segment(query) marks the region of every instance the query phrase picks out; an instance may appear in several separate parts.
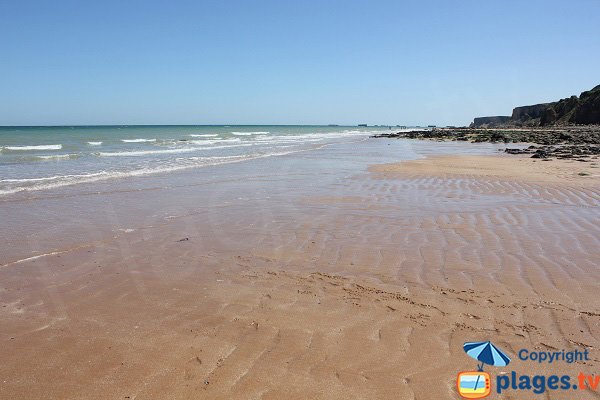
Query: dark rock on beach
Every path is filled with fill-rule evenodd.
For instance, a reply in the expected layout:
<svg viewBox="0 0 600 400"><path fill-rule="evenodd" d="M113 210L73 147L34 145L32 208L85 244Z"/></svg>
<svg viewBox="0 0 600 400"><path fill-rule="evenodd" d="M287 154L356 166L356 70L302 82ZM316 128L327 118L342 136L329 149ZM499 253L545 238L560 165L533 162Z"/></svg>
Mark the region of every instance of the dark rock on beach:
<svg viewBox="0 0 600 400"><path fill-rule="evenodd" d="M597 156L600 152L600 126L574 126L555 128L545 128L539 127L524 129L488 129L466 128L439 128L428 130L418 130L407 132L389 133L374 135L375 138L393 138L422 139L446 141L469 141L473 143L485 142L508 143L536 143L526 148L506 148L505 152L509 154L530 154L535 158L545 159L554 157L561 158L579 158L587 156Z"/></svg>
<svg viewBox="0 0 600 400"><path fill-rule="evenodd" d="M531 154L531 158L548 159L555 157L561 159L576 159L577 161L588 162L587 158L593 157L596 158L600 153L600 146L594 145L562 145L560 146L531 146L525 149L519 148L506 148L503 152L510 154Z"/></svg>

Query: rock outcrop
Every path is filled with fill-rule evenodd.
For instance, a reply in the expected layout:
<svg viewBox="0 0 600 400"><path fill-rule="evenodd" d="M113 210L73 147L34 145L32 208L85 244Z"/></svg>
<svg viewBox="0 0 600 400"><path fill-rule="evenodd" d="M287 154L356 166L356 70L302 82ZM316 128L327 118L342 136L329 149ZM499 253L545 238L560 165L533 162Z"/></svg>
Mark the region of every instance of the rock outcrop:
<svg viewBox="0 0 600 400"><path fill-rule="evenodd" d="M501 125L509 122L511 118L510 116L493 116L489 117L479 117L474 119L473 125L479 127L489 127Z"/></svg>
<svg viewBox="0 0 600 400"><path fill-rule="evenodd" d="M538 126L577 125L583 125L600 124L600 84L589 91L582 92L579 97L573 96L562 99L556 102L517 107L513 109L511 117L504 117L500 116L490 117L479 117L474 120L470 127L505 127L526 126L533 127Z"/></svg>
<svg viewBox="0 0 600 400"><path fill-rule="evenodd" d="M526 106L514 107L511 118L511 122L516 123L520 123L530 125L539 125L539 120L542 114L548 107L551 103L544 103L540 104Z"/></svg>
<svg viewBox="0 0 600 400"><path fill-rule="evenodd" d="M581 93L578 104L573 113L571 121L576 124L600 124L600 84L591 90Z"/></svg>
<svg viewBox="0 0 600 400"><path fill-rule="evenodd" d="M532 158L548 159L552 158L571 159L582 162L596 162L600 157L600 125L570 125L570 126L502 128L493 129L483 128L440 128L429 130L404 131L395 133L381 133L371 137L380 138L423 139L445 141L468 141L474 143L484 142L523 143L536 143L528 147L506 148L505 152L511 154L531 154Z"/></svg>

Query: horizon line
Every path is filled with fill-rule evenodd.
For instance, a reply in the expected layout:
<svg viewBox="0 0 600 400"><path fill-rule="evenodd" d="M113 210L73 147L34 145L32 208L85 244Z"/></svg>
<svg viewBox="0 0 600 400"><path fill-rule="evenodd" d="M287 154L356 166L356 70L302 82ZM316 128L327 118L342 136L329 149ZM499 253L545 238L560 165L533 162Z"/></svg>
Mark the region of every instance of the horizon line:
<svg viewBox="0 0 600 400"><path fill-rule="evenodd" d="M236 126L308 126L331 127L398 127L402 126L411 127L425 127L429 125L412 125L390 124L310 124L59 124L57 125L0 125L0 128L19 128L42 127L135 127L144 126L148 127L185 126L221 127Z"/></svg>

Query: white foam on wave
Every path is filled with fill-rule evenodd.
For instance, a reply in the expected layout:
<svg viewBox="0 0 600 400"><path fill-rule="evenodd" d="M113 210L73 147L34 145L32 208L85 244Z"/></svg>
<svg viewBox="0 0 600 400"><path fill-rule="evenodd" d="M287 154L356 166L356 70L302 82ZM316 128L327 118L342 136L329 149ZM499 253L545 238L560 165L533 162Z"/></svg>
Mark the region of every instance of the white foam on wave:
<svg viewBox="0 0 600 400"><path fill-rule="evenodd" d="M242 143L234 145L227 145L224 143L236 143L241 141L238 139L229 139L225 140L204 140L183 142L187 145L195 145L198 147L170 148L172 149L152 150L129 151L111 152L104 152L94 153L102 157L135 157L151 155L172 154L196 152L206 150L210 150L237 147L252 146L252 144L244 144ZM222 146L210 146L216 144L223 144Z"/></svg>
<svg viewBox="0 0 600 400"><path fill-rule="evenodd" d="M97 146L102 145L103 142L101 141L96 142L92 141L86 143L89 143L87 144L93 146Z"/></svg>
<svg viewBox="0 0 600 400"><path fill-rule="evenodd" d="M339 132L318 132L302 134L288 134L256 137L252 139L257 142L280 143L297 143L319 142L324 140L342 138L352 136L361 136L374 133L373 131L366 131L346 130Z"/></svg>
<svg viewBox="0 0 600 400"><path fill-rule="evenodd" d="M229 148L248 147L254 145L251 143L239 143L241 144L223 145L219 145L207 147L200 149L198 150L212 150Z"/></svg>
<svg viewBox="0 0 600 400"><path fill-rule="evenodd" d="M76 154L62 154L58 155L37 156L36 155L35 159L46 160L51 160L70 159L76 158L80 157Z"/></svg>
<svg viewBox="0 0 600 400"><path fill-rule="evenodd" d="M238 132L234 131L230 133L237 136L242 136L261 135L266 135L270 133L271 132L266 131L262 131L246 132Z"/></svg>
<svg viewBox="0 0 600 400"><path fill-rule="evenodd" d="M182 148L180 149L170 149L158 150L136 151L109 152L103 152L97 153L99 156L106 157L133 156L139 156L152 155L159 154L182 153L197 151L199 149L189 148Z"/></svg>
<svg viewBox="0 0 600 400"><path fill-rule="evenodd" d="M55 145L45 145L23 146L5 146L2 148L8 150L13 151L26 151L47 150L58 150L62 149L62 144L59 144Z"/></svg>
<svg viewBox="0 0 600 400"><path fill-rule="evenodd" d="M230 143L236 143L241 142L241 138L232 138L228 139L223 139L203 140L196 140L188 141L187 143L198 145L204 145Z"/></svg>
<svg viewBox="0 0 600 400"><path fill-rule="evenodd" d="M216 137L219 135L217 134L191 134L188 136L193 137Z"/></svg>
<svg viewBox="0 0 600 400"><path fill-rule="evenodd" d="M220 141L218 140L191 140L184 143L186 144L190 144L197 145L206 146L217 143Z"/></svg>
<svg viewBox="0 0 600 400"><path fill-rule="evenodd" d="M156 142L156 140L155 138L151 139L140 138L136 139L122 139L122 142L129 143L139 143L152 142Z"/></svg>
<svg viewBox="0 0 600 400"><path fill-rule="evenodd" d="M263 153L254 153L242 155L232 156L200 157L193 157L185 159L180 159L183 163L176 165L148 168L144 168L128 171L102 171L88 174L56 176L49 177L18 179L12 179L0 180L0 182L5 182L34 183L30 186L23 186L2 190L0 188L0 195L7 195L25 191L35 191L53 189L66 186L85 183L91 183L105 180L148 175L152 174L169 172L187 169L219 165L275 156L281 156L308 150L310 149L301 149L281 152ZM42 184L34 184L38 182Z"/></svg>
<svg viewBox="0 0 600 400"><path fill-rule="evenodd" d="M79 176L81 175L55 175L57 176L46 177L32 178L10 179L2 179L1 178L0 183L4 182L13 183L40 182L43 181L48 181L55 180L61 178L66 178Z"/></svg>

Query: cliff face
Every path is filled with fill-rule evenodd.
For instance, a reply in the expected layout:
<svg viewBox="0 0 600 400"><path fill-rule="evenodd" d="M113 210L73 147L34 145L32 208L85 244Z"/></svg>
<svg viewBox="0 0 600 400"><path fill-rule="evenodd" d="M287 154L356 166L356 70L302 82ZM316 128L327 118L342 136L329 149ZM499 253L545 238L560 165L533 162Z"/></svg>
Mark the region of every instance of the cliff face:
<svg viewBox="0 0 600 400"><path fill-rule="evenodd" d="M594 88L592 90L581 93L579 99L579 103L574 112L571 121L577 124L600 124L600 84Z"/></svg>
<svg viewBox="0 0 600 400"><path fill-rule="evenodd" d="M504 124L510 121L511 117L507 116L492 116L490 117L479 117L474 119L473 125L478 127L497 126L503 124Z"/></svg>
<svg viewBox="0 0 600 400"><path fill-rule="evenodd" d="M539 104L527 106L515 107L512 112L511 121L525 123L529 122L532 120L539 120L542 114L551 103L543 103Z"/></svg>
<svg viewBox="0 0 600 400"><path fill-rule="evenodd" d="M579 97L573 96L554 102L518 107L514 108L511 118L507 116L485 117L475 118L472 127L535 126L545 126L579 124L600 124L600 84L589 91L582 92Z"/></svg>

